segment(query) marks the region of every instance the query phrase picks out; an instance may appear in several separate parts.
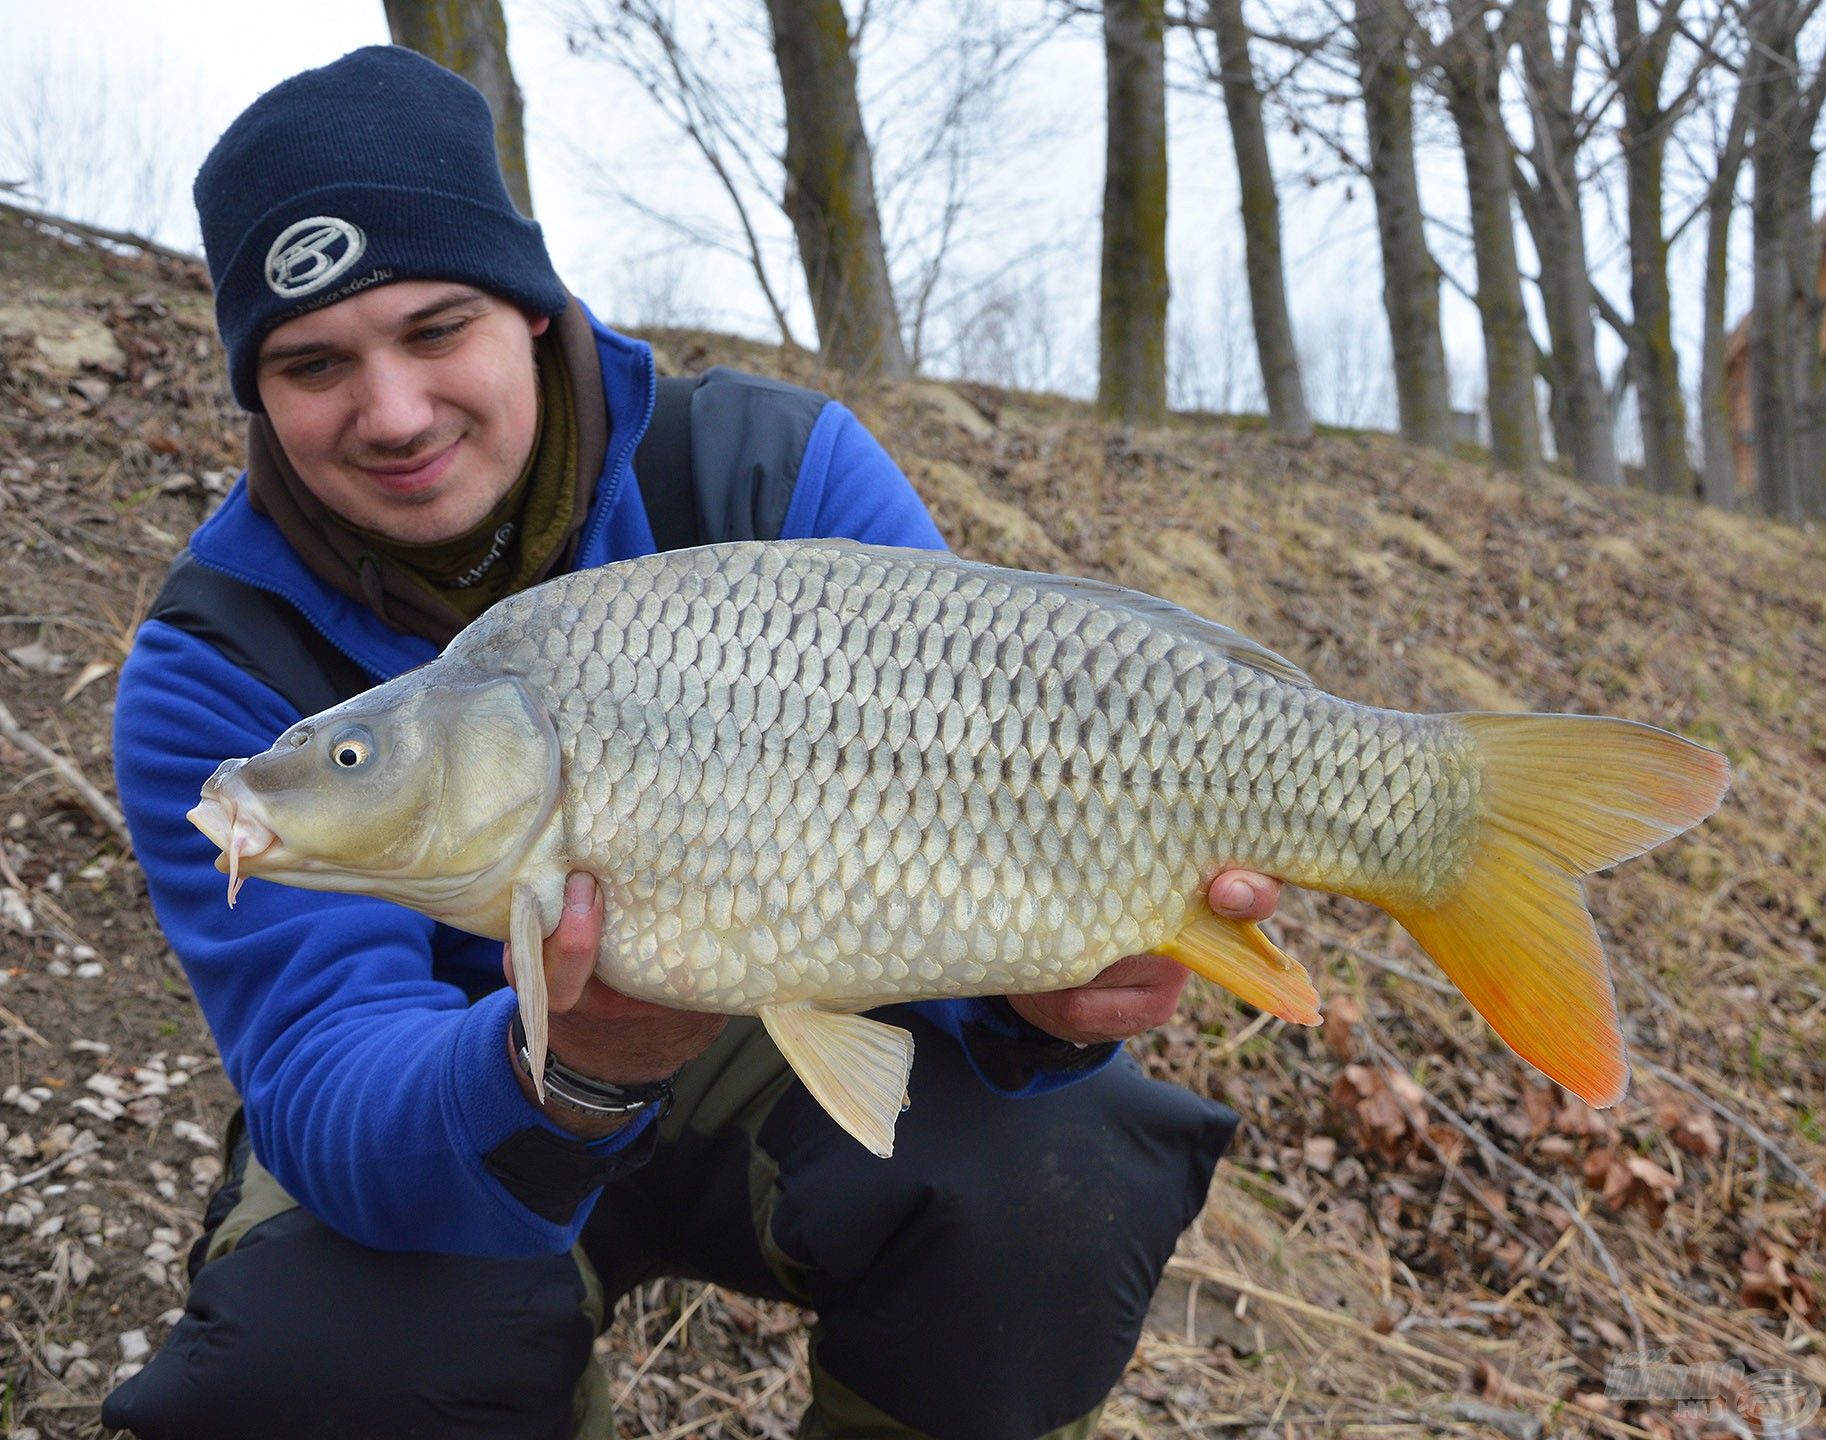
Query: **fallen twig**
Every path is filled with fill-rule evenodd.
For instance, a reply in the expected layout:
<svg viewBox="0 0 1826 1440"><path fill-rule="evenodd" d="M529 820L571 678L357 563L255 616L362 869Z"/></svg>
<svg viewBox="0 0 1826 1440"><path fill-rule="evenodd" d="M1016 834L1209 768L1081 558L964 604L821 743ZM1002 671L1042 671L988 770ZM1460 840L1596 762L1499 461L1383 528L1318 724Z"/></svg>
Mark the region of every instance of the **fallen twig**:
<svg viewBox="0 0 1826 1440"><path fill-rule="evenodd" d="M1658 1064L1645 1058L1638 1058L1635 1063L1700 1102L1726 1122L1744 1131L1767 1153L1775 1159L1805 1187L1822 1206L1826 1206L1826 1189L1813 1179L1783 1148L1745 1116L1716 1101L1692 1084Z"/></svg>
<svg viewBox="0 0 1826 1440"><path fill-rule="evenodd" d="M123 815L81 772L74 763L58 754L23 727L4 704L0 702L0 733L24 750L47 764L84 803L94 817L100 821L130 850L132 843Z"/></svg>
<svg viewBox="0 0 1826 1440"><path fill-rule="evenodd" d="M1444 1408L1444 1413L1452 1418L1484 1426L1498 1431L1512 1440L1537 1440L1542 1431L1542 1423L1538 1418L1524 1413L1481 1402L1458 1398L1450 1401Z"/></svg>
<svg viewBox="0 0 1826 1440"><path fill-rule="evenodd" d="M94 1153L102 1148L101 1143L97 1141L88 1145L75 1145L51 1161L35 1170L18 1177L0 1187L0 1197L25 1185L34 1183L81 1156Z"/></svg>
<svg viewBox="0 0 1826 1440"><path fill-rule="evenodd" d="M1322 945L1342 952L1403 979L1446 995L1455 995L1459 993L1451 983L1440 977L1422 973L1388 956L1370 950L1332 935L1317 927L1306 926Z"/></svg>
<svg viewBox="0 0 1826 1440"><path fill-rule="evenodd" d="M26 1037L43 1047L50 1048L50 1042L14 1011L0 1003L0 1020Z"/></svg>

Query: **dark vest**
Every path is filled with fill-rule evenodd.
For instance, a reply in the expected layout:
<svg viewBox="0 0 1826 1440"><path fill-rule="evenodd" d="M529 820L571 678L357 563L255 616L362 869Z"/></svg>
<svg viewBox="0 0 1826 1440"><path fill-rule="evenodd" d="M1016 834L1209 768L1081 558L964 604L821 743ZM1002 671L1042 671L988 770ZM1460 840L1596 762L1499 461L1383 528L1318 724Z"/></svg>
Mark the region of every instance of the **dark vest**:
<svg viewBox="0 0 1826 1440"><path fill-rule="evenodd" d="M779 538L811 432L829 398L819 392L717 366L698 377L659 378L654 416L632 464L658 550L730 541ZM187 549L179 553L148 615L207 641L250 676L272 687L307 717L369 688L377 682L282 597L225 575L197 561Z"/></svg>

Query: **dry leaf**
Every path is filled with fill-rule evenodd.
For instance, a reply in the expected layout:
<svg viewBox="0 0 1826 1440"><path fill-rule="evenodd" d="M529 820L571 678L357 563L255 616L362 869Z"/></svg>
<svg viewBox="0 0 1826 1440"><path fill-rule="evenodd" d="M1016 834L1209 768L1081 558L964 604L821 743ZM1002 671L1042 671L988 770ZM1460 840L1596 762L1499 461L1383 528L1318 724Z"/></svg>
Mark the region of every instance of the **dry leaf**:
<svg viewBox="0 0 1826 1440"><path fill-rule="evenodd" d="M1484 1398L1503 1402L1517 1406L1525 1406L1532 1398L1527 1390L1517 1385L1501 1372L1487 1359L1478 1358L1475 1369L1476 1383Z"/></svg>
<svg viewBox="0 0 1826 1440"><path fill-rule="evenodd" d="M114 663L98 660L89 662L62 695L62 700L65 704L72 700L93 682L106 676L114 670Z"/></svg>
<svg viewBox="0 0 1826 1440"><path fill-rule="evenodd" d="M1659 1228L1678 1187L1678 1180L1669 1172L1644 1156L1619 1154L1609 1150L1597 1150L1587 1155L1582 1168L1588 1183L1599 1189L1604 1204L1616 1214L1633 1207L1643 1212L1653 1227Z"/></svg>
<svg viewBox="0 0 1826 1440"><path fill-rule="evenodd" d="M1527 1122L1527 1138L1539 1137L1552 1124L1555 1112L1554 1089L1550 1086L1524 1083L1522 1091L1523 1108Z"/></svg>
<svg viewBox="0 0 1826 1440"><path fill-rule="evenodd" d="M1333 1099L1355 1120L1361 1139L1391 1160L1399 1160L1411 1152L1425 1134L1424 1093L1407 1075L1397 1071L1354 1064L1347 1066L1333 1087Z"/></svg>
<svg viewBox="0 0 1826 1440"><path fill-rule="evenodd" d="M1357 1053L1357 1044L1351 1029L1363 1019L1361 1009L1351 996L1341 996L1326 1003L1323 1019L1323 1039L1327 1047L1336 1058L1347 1061L1354 1059Z"/></svg>
<svg viewBox="0 0 1826 1440"><path fill-rule="evenodd" d="M1740 1304L1784 1311L1804 1319L1816 1314L1817 1298L1814 1285L1808 1278L1794 1273L1792 1256L1781 1246L1765 1235L1759 1237L1741 1257L1746 1276L1739 1292Z"/></svg>
<svg viewBox="0 0 1826 1440"><path fill-rule="evenodd" d="M1569 1095L1552 1121L1552 1129L1562 1135L1589 1139L1595 1147L1609 1147L1615 1143L1617 1131L1614 1124L1605 1113L1595 1109L1578 1098Z"/></svg>

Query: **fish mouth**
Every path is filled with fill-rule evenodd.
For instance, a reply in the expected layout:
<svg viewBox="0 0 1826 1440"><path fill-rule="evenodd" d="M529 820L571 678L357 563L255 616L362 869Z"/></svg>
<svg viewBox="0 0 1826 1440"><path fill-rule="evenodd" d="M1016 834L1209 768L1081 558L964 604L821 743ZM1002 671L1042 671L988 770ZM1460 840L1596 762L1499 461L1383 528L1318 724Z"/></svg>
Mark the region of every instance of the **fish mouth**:
<svg viewBox="0 0 1826 1440"><path fill-rule="evenodd" d="M229 876L227 903L233 909L241 886L256 867L243 868L244 862L256 861L280 847L279 837L261 814L258 802L237 773L245 760L226 760L204 786L199 802L187 814L187 818L223 852L216 860L216 868Z"/></svg>

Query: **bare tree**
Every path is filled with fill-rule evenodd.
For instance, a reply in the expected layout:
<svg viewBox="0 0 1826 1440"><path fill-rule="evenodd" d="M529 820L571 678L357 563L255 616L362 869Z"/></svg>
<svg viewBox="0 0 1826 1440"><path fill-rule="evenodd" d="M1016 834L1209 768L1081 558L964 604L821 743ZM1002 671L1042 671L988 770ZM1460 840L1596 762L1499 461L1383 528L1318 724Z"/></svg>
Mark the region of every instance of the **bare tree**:
<svg viewBox="0 0 1826 1440"><path fill-rule="evenodd" d="M746 111L719 76L706 70L678 30L671 0L625 0L609 9L583 0L566 16L566 39L573 53L599 55L615 63L640 87L673 128L689 141L713 176L734 217L733 230L692 221L621 184L611 173L609 182L613 199L692 244L734 255L748 266L784 345L799 345L787 312L785 282L776 280L757 207L778 205L783 190L777 146L770 152L767 141L778 128L777 111L760 117ZM600 168L592 155L591 175Z"/></svg>
<svg viewBox="0 0 1826 1440"><path fill-rule="evenodd" d="M950 358L956 373L963 378L1018 390L1041 391L1059 387L1063 346L1056 335L1060 313L1047 294L1042 274L1035 273L1022 277L1005 271L996 273L973 293L967 323L960 325Z"/></svg>
<svg viewBox="0 0 1826 1440"><path fill-rule="evenodd" d="M1216 45L1216 64L1206 61L1206 72L1221 82L1237 166L1248 283L1256 344L1272 429L1294 436L1307 437L1313 432L1286 300L1281 244L1280 208L1268 149L1261 94L1248 48L1249 34L1240 0L1209 0L1206 19Z"/></svg>
<svg viewBox="0 0 1826 1440"><path fill-rule="evenodd" d="M1387 425L1395 406L1386 331L1362 312L1335 311L1309 326L1301 360L1315 414L1325 424L1357 428Z"/></svg>
<svg viewBox="0 0 1826 1440"><path fill-rule="evenodd" d="M506 24L500 0L383 0L393 43L415 50L469 80L487 99L494 116L497 152L511 198L524 215L533 215L524 141L522 97L509 62Z"/></svg>
<svg viewBox="0 0 1826 1440"><path fill-rule="evenodd" d="M1536 347L1528 327L1514 229L1511 144L1500 111L1500 84L1510 40L1505 24L1488 24L1485 0L1445 0L1446 33L1430 47L1434 72L1459 138L1466 178L1477 278L1476 300L1484 338L1492 455L1499 465L1525 473L1537 468L1540 457L1539 424L1535 397Z"/></svg>
<svg viewBox="0 0 1826 1440"><path fill-rule="evenodd" d="M1820 234L1809 210L1817 157L1814 136L1826 96L1826 65L1815 59L1811 76L1804 73L1800 52L1801 36L1820 0L1762 0L1747 12L1752 44L1760 56L1751 93L1753 187L1752 210L1754 285L1750 335L1750 371L1759 498L1767 513L1789 519L1826 513L1826 374L1822 373L1820 326L1826 303L1819 290Z"/></svg>
<svg viewBox="0 0 1826 1440"><path fill-rule="evenodd" d="M1163 0L1104 0L1103 17L1107 82L1107 128L1100 299L1099 408L1105 415L1129 424L1158 423L1165 419L1168 278L1166 265L1167 173Z"/></svg>
<svg viewBox="0 0 1826 1440"><path fill-rule="evenodd" d="M1247 304L1240 297L1227 256L1217 263L1201 264L1174 304L1170 330L1171 366L1169 378L1174 409L1224 414L1259 413L1265 404Z"/></svg>
<svg viewBox="0 0 1826 1440"><path fill-rule="evenodd" d="M41 51L24 59L25 82L9 92L0 108L0 174L10 197L57 216L151 240L157 235L194 252L200 250L193 211L187 205L174 214L169 200L180 192L181 156L206 145L206 137L190 123L182 92L172 87L172 68L144 58L145 69L125 83L92 56Z"/></svg>
<svg viewBox="0 0 1826 1440"><path fill-rule="evenodd" d="M1629 350L1642 431L1644 476L1651 489L1664 494L1689 493L1691 486L1685 409L1672 330L1672 309L1668 281L1668 242L1664 226L1664 165L1667 142L1673 123L1690 100L1696 76L1673 97L1663 96L1671 50L1681 32L1683 0L1661 0L1654 26L1644 32L1638 8L1642 0L1613 0L1611 10L1616 42L1610 61L1622 111L1622 150L1626 178L1632 315L1621 331Z"/></svg>
<svg viewBox="0 0 1826 1440"><path fill-rule="evenodd" d="M1513 12L1531 122L1531 144L1523 154L1532 175L1517 169L1516 192L1534 239L1540 267L1539 284L1552 347L1544 363L1553 393L1556 449L1571 459L1575 476L1592 485L1615 489L1622 486L1608 399L1598 365L1593 296L1587 257L1579 161L1599 104L1610 92L1586 100L1577 95L1586 16L1585 0L1572 0L1562 28L1563 43L1555 50L1546 0L1517 0Z"/></svg>
<svg viewBox="0 0 1826 1440"><path fill-rule="evenodd" d="M997 195L977 179L981 168L1020 151L1032 128L1004 112L1012 78L1066 17L1003 16L959 0L877 0L856 9L847 49L855 81L872 80L857 109L868 111L866 134L878 232L909 368L919 369L924 356L949 354L997 270L1018 277L1036 258L1028 247L1006 250L988 272L959 275L957 256L997 209ZM577 146L583 183L691 245L723 251L746 264L784 343L794 344L794 266L804 271L797 219L787 209L803 197L786 164L790 140L771 18L765 6L745 0L682 6L675 0L565 0L561 13L572 53L606 59L636 82L660 115L689 145L715 182L718 201L694 209L624 171L604 172Z"/></svg>
<svg viewBox="0 0 1826 1440"><path fill-rule="evenodd" d="M1738 485L1726 375L1726 300L1731 226L1737 206L1739 180L1746 153L1752 99L1760 82L1761 53L1746 47L1730 88L1732 97L1723 131L1714 138L1715 168L1703 200L1706 223L1701 371L1699 395L1703 449L1702 498L1723 509L1736 506Z"/></svg>
<svg viewBox="0 0 1826 1440"><path fill-rule="evenodd" d="M1075 18L1071 11L981 4L978 0L901 0L888 7L875 0L867 20L879 63L865 99L874 146L883 236L914 370L922 369L925 357L947 349L973 317L984 292L1009 293L1022 289L1033 265L1055 266L1060 239L1056 234L1033 246L1007 246L1008 203L1002 187L987 177L1003 164L1029 165L1033 147L1045 141L1050 122L1011 104L1018 72ZM959 255L994 234L996 261L969 273L959 268Z"/></svg>
<svg viewBox="0 0 1826 1440"><path fill-rule="evenodd" d="M884 249L875 190L871 149L859 109L852 35L840 0L767 0L785 108L787 134L785 207L794 227L826 361L851 373L901 378L911 373Z"/></svg>
<svg viewBox="0 0 1826 1440"><path fill-rule="evenodd" d="M1426 242L1415 161L1411 69L1407 52L1415 26L1402 0L1355 0L1352 25L1368 142L1368 173L1377 212L1383 270L1383 295L1391 340L1401 432L1410 441L1449 451L1454 440L1448 369L1441 335L1439 303L1440 273Z"/></svg>

